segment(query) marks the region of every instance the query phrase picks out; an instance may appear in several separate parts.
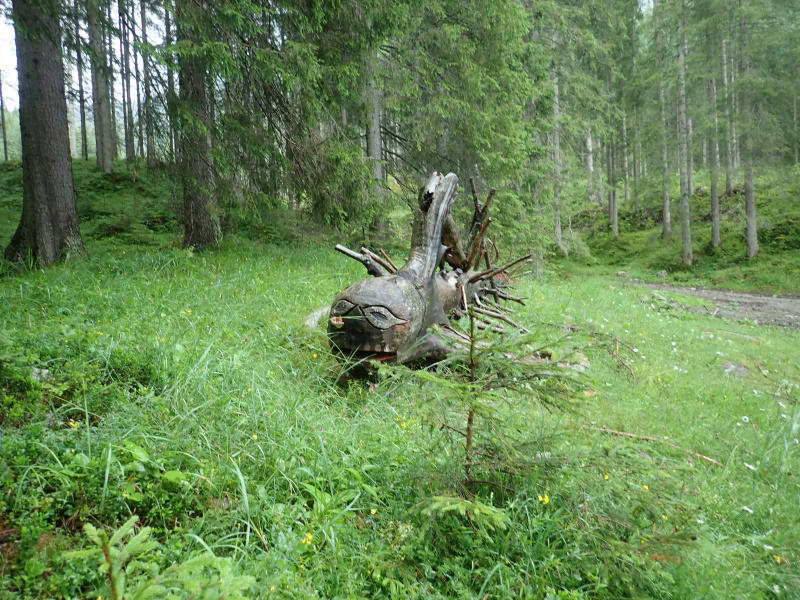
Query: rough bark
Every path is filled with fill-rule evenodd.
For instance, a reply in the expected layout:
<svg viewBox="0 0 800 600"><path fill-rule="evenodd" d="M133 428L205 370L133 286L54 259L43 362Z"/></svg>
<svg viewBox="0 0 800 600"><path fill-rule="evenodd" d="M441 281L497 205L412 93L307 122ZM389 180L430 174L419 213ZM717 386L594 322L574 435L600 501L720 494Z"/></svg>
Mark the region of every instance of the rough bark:
<svg viewBox="0 0 800 600"><path fill-rule="evenodd" d="M717 248L721 246L720 221L719 190L719 167L720 157L719 148L717 98L716 85L716 80L712 77L710 80L711 109L712 113L711 166L710 178L711 186L711 201L712 247Z"/></svg>
<svg viewBox="0 0 800 600"><path fill-rule="evenodd" d="M687 103L686 96L686 61L687 45L685 29L685 23L681 20L679 28L678 51L679 99L679 148L681 202L682 261L686 265L691 265L693 261L690 215L690 197L688 170L689 164Z"/></svg>
<svg viewBox="0 0 800 600"><path fill-rule="evenodd" d="M87 16L88 32L91 55L92 93L96 152L97 165L105 173L113 172L113 160L115 153L115 147L111 106L111 97L109 87L109 70L102 26L103 13L98 0L87 0Z"/></svg>
<svg viewBox="0 0 800 600"><path fill-rule="evenodd" d="M183 117L180 124L181 138L181 169L184 210L184 246L198 249L217 245L222 237L216 201L211 191L212 172L209 162L209 139L208 96L206 86L206 69L202 58L195 55L182 55L179 59L179 78L181 110ZM176 3L179 40L198 45L200 40L196 33L195 24L202 6L194 0L180 0Z"/></svg>
<svg viewBox="0 0 800 600"><path fill-rule="evenodd" d="M662 178L662 238L668 238L671 234L671 204L669 188L669 169L667 139L666 101L665 96L664 82L665 76L662 66L659 73L658 91L660 110L660 118ZM657 19L655 38L656 54L660 56L662 43L661 42L660 19ZM659 0L653 0L654 14L658 18L660 16L659 5Z"/></svg>
<svg viewBox="0 0 800 600"><path fill-rule="evenodd" d="M71 163L63 64L61 54L61 32L57 16L60 5L54 0L41 0L37 2L14 0L12 8L15 25L17 62L19 77L20 124L22 152L23 186L23 208L19 225L5 252L6 259L16 262L27 262L44 266L73 254L84 253L84 248L79 228Z"/></svg>

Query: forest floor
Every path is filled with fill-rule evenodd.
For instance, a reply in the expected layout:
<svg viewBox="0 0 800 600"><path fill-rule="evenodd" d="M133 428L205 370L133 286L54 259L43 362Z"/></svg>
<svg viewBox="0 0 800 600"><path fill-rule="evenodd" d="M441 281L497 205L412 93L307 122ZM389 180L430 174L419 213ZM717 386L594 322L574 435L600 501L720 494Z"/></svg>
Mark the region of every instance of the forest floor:
<svg viewBox="0 0 800 600"><path fill-rule="evenodd" d="M796 296L773 295L750 292L739 292L651 283L636 283L640 286L663 292L675 292L709 301L698 305L694 304L688 305L680 300L666 299L675 308L680 308L696 314L702 314L735 320L747 319L757 324L768 324L799 328L800 324L800 297ZM661 300L656 295L655 300Z"/></svg>

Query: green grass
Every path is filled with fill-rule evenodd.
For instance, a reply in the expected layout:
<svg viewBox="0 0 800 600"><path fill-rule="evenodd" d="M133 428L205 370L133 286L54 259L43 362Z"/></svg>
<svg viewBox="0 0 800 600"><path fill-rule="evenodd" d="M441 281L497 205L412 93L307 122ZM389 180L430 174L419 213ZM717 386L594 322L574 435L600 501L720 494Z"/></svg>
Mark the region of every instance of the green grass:
<svg viewBox="0 0 800 600"><path fill-rule="evenodd" d="M800 464L799 335L796 331L711 319L641 302L642 290L598 275L560 273L519 284L518 292L530 299L515 319L531 326L556 348L567 327L590 363L581 402L570 412L548 411L532 400L501 414L510 432L527 442L529 468L523 477L484 472L513 491L488 484L461 498L461 441L440 429L442 388L408 379L334 385L337 368L322 331L305 331L304 317L365 273L325 244L282 243L271 230L255 227L245 236L228 236L221 250L197 254L172 247L177 233L167 227L134 241L121 230L86 236L89 257L42 271L7 271L0 283L0 428L0 530L14 530L0 547L0 598L94 598L109 595L96 560L65 556L66 551L92 546L81 530L84 523L113 530L136 514L162 547L151 560L163 570L208 550L228 559L234 574L255 577L247 597L326 598L758 598L791 597L800 587L798 476ZM130 182L96 197L100 206L131 193ZM136 215L137 223L164 208L139 197L146 208ZM116 217L99 212L85 220L87 230ZM746 377L725 374L730 361L748 368ZM604 428L657 439L611 436ZM31 369L48 369L50 377L38 382Z"/></svg>
<svg viewBox="0 0 800 600"><path fill-rule="evenodd" d="M795 294L800 293L800 280L792 275L800 270L800 212L796 200L800 191L800 170L785 168L764 171L756 177L756 199L761 253L750 261L745 256L744 195L721 198L721 248L711 248L710 209L707 174L696 173L695 185L703 190L691 199L694 264L690 267L683 266L681 258L680 199L677 189L672 189L672 236L665 240L661 239L660 190L656 181L649 181L640 192L639 207L635 212L629 205L620 207L620 235L616 238L610 235L608 215L605 211L596 207L588 207L573 218L574 225L584 238L591 253L590 257L575 256L560 265L571 273L614 273L619 270L629 271L631 275L646 281L662 281L655 276L661 269L668 272L667 282L682 285L689 285L748 291Z"/></svg>

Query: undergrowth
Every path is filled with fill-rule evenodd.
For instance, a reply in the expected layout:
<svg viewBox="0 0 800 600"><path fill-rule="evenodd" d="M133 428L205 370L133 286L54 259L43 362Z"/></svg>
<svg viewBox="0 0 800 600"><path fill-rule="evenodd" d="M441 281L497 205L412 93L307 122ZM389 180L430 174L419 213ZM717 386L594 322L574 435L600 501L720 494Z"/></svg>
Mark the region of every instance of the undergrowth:
<svg viewBox="0 0 800 600"><path fill-rule="evenodd" d="M743 186L740 181L733 196L720 198L722 244L718 249L711 246L710 202L707 173L698 172L695 177L695 193L691 199L692 229L694 263L690 268L682 264L679 195L672 185L672 236L662 240L660 189L655 181L648 181L629 205L619 206L619 237L611 236L607 210L596 206L587 206L572 217L572 225L588 244L590 256L577 254L559 265L568 272L579 273L628 271L631 275L646 281L662 280L656 274L666 270L666 281L677 284L774 293L800 294L800 280L789 275L800 270L800 212L797 207L796 199L800 193L800 170L787 168L766 171L756 176L756 198L760 254L748 261L746 254Z"/></svg>
<svg viewBox="0 0 800 600"><path fill-rule="evenodd" d="M335 385L340 366L329 351L323 330L306 331L304 318L364 273L322 244L285 243L283 230L228 237L219 251L199 253L173 248L175 230L149 231L143 245L123 235L87 239L89 257L42 271L7 269L0 285L0 598L108 598L108 569L124 570L131 591L168 582L177 598L232 580L243 597L310 598L791 598L800 587L797 487L800 424L797 332L682 313L668 304L643 303L636 288L592 274L567 272L519 282L517 292L529 299L514 317L535 333L478 359L489 369L471 380L467 361L372 382ZM136 536L152 550L138 563L100 561L97 548L123 550ZM539 402L560 385L558 375L568 376L571 402ZM523 380L512 348L531 361L532 380ZM475 433L470 454L462 433L473 409ZM486 391L493 372L510 385Z"/></svg>

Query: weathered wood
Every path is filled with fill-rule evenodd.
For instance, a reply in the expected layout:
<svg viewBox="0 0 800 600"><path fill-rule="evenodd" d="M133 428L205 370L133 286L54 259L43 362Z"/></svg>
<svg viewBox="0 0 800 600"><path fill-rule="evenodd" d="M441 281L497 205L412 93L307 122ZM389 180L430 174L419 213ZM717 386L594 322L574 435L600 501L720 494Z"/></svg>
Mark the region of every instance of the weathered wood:
<svg viewBox="0 0 800 600"><path fill-rule="evenodd" d="M399 270L384 252L382 258L365 248L359 253L340 245L335 246L338 251L363 263L373 278L356 282L336 297L329 312L328 331L333 350L344 358L357 359L363 366L365 359L406 363L422 359L439 360L449 352L453 342L464 343L462 337L451 328L450 318L457 319L468 313L469 302L492 294L496 301L503 299L520 300L500 291L509 283L505 270L528 259L529 255L514 260L500 267L493 265L486 238L491 219L487 214L496 193L493 189L482 206L471 183L475 209L470 225L468 241L464 244L462 233L450 214L450 209L456 198L458 179L455 174L434 174L420 191L413 221L410 254L404 266ZM526 330L497 309L482 308L478 325L499 333L506 331L497 321L502 321L519 329ZM473 270L482 259L486 261L486 269L480 272ZM493 243L495 257L500 255Z"/></svg>

